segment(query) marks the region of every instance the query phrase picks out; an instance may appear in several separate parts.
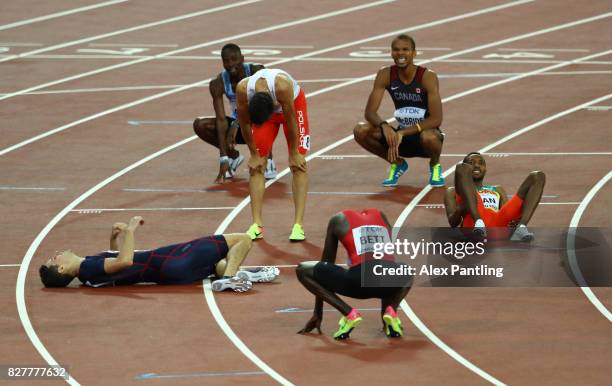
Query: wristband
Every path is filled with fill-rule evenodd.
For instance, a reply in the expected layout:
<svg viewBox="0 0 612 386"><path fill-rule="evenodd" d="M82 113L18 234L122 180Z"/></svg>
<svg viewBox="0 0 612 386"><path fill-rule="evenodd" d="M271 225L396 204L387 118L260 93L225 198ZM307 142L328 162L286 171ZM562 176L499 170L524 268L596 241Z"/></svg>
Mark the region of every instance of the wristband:
<svg viewBox="0 0 612 386"><path fill-rule="evenodd" d="M221 156L219 159L220 164L226 163L229 164L230 160L229 162L229 157L227 156Z"/></svg>
<svg viewBox="0 0 612 386"><path fill-rule="evenodd" d="M422 131L422 129L419 123L416 123L416 126L419 133L423 132Z"/></svg>
<svg viewBox="0 0 612 386"><path fill-rule="evenodd" d="M377 126L382 130L383 128L383 124L388 124L388 123L387 121L383 121Z"/></svg>

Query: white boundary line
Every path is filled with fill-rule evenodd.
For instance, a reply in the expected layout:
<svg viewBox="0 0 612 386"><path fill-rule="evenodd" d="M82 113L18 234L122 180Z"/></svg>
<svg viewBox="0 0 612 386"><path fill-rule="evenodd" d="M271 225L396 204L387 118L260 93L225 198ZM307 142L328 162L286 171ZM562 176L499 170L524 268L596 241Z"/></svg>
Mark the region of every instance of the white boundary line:
<svg viewBox="0 0 612 386"><path fill-rule="evenodd" d="M203 289L205 300L215 320L223 332L240 351L244 355L263 371L273 378L274 380L283 385L293 385L293 384L270 367L248 348L229 326L218 307L211 289L211 283L209 279L205 279L203 282Z"/></svg>
<svg viewBox="0 0 612 386"><path fill-rule="evenodd" d="M612 178L612 170L596 183L585 196L576 210L570 222L569 228L566 241L567 250L569 265L577 281L580 288L587 298L600 313L612 323L612 314L593 292L586 282L579 267L575 251L575 245L576 229L584 212L598 191L602 189L607 182Z"/></svg>
<svg viewBox="0 0 612 386"><path fill-rule="evenodd" d="M183 48L170 51L155 55L121 63L74 75L17 91L0 97L0 101L32 91L78 79L141 63L170 56L175 54L194 50L218 44L220 43L269 32L311 22L333 17L344 14L377 6L379 5L397 1L398 0L380 0L375 2L365 4L323 14L300 19L276 25L213 40L203 43ZM250 2L262 0L247 0ZM226 8L229 6L219 7L220 8ZM5 61L0 58L0 62ZM532 0L522 0L525 1L534 1ZM237 6L233 3L232 6Z"/></svg>
<svg viewBox="0 0 612 386"><path fill-rule="evenodd" d="M196 136L192 136L165 148L146 157L119 171L91 188L76 199L56 215L41 231L34 240L26 252L22 261L17 280L16 287L16 300L19 317L26 333L34 346L46 362L51 365L58 365L58 364L42 343L32 326L27 310L25 299L25 282L27 275L28 268L35 252L40 244L55 225L71 210L94 193L114 180L147 162L157 157L183 145L198 137ZM351 135L337 141L320 150L308 157L311 159L344 143L348 142L352 137ZM222 223L218 229L224 230L229 224L229 216L236 216L248 203L247 198L238 205ZM267 182L266 187L288 173L288 168L279 173L276 179ZM67 382L73 385L78 385L78 381L71 377ZM334 89L339 87L329 88L313 93L314 95ZM548 32L560 28L554 27L545 30ZM565 24L569 26L577 25L577 22ZM526 34L530 36L536 36L532 34ZM236 211L237 207L241 209ZM214 303L214 296L212 300Z"/></svg>
<svg viewBox="0 0 612 386"><path fill-rule="evenodd" d="M531 2L535 0L521 0L505 4L436 21L423 24L413 27L389 32L368 38L334 46L274 62L267 63L268 66L276 65L349 47L367 42L384 38L402 33L428 28L462 19L471 17ZM208 83L212 78L203 80L150 96L100 112L48 131L0 150L0 156L4 155L22 147L85 122L144 103L193 88ZM546 33L605 18L611 16L612 12L609 13L560 25L520 36L524 38ZM442 56L438 58L454 56L496 45L492 43L477 47L473 49L460 51L454 54ZM368 76L336 85L335 89L365 80L373 78L373 76ZM497 45L521 39L517 37L499 41ZM313 17L292 23L307 22L317 17ZM271 30L274 28L270 27L264 30ZM348 7L344 12L352 9Z"/></svg>
<svg viewBox="0 0 612 386"><path fill-rule="evenodd" d="M131 91L148 90L171 89L185 86L185 84L175 85L148 85L136 86L114 87L86 88L80 89L64 89L50 90L29 92L22 95L39 95L62 94L92 93L97 92L112 92ZM466 73L462 74L438 74L438 79L455 78L476 78L507 77L524 74L526 72L515 72L511 73L480 73L470 74ZM604 75L612 74L612 70L595 70L591 71L579 71L549 72L536 75L539 76L555 76L566 75L570 76L577 75ZM307 79L297 80L299 84L312 83L336 83L355 80L357 78L322 78L318 79ZM610 110L611 106L602 106L601 110ZM0 96L7 95L9 93L0 93ZM203 89L209 85L202 85Z"/></svg>
<svg viewBox="0 0 612 386"><path fill-rule="evenodd" d="M16 59L29 57L40 53L47 52L76 45L106 38L126 33L170 23L219 11L253 3L263 1L261 0L246 0L240 2L229 4L222 6L208 9L179 16L148 23L124 29L98 35L58 44L14 55L10 55L4 58L0 58L0 62L10 61Z"/></svg>
<svg viewBox="0 0 612 386"><path fill-rule="evenodd" d="M126 2L129 0L113 0L101 3L82 7L60 12L55 13L47 15L24 20L3 25L0 25L0 31L18 27L25 25L43 21L64 16L86 11L108 6L113 5L120 3Z"/></svg>
<svg viewBox="0 0 612 386"><path fill-rule="evenodd" d="M135 211L195 211L218 210L231 210L235 207L161 207L157 208L90 208L74 209L69 212L75 212L81 214L98 214L104 212L112 212Z"/></svg>
<svg viewBox="0 0 612 386"><path fill-rule="evenodd" d="M482 153L487 151L516 137L532 130L533 129L577 111L587 106L612 98L612 93L595 99L588 102L575 106L571 108L550 116L535 123L515 131L499 140L488 145L477 151ZM431 185L427 185L414 197L402 212L394 224L394 229L396 229L402 225L408 216L416 206L432 189ZM454 172L456 166L452 166L443 173L443 177L447 177ZM393 238L397 238L397 234L393 234Z"/></svg>

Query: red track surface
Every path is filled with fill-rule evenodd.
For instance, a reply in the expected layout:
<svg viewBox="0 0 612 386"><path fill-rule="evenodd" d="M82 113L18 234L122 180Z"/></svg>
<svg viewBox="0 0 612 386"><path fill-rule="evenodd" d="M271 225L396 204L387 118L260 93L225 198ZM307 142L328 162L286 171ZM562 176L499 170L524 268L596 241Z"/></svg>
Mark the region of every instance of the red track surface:
<svg viewBox="0 0 612 386"><path fill-rule="evenodd" d="M213 233L231 211L227 210L143 211L150 208L236 207L248 194L246 169L236 181L222 186L211 185L217 169L215 150L195 139L136 168L95 190L75 208L135 208L141 211L89 213L69 212L52 220L94 186L145 157L193 135L190 123L129 125L127 121L184 121L214 113L207 89L197 87L91 119L0 156L0 214L3 218L0 265L24 264L26 316L17 312L19 266L0 266L0 296L4 310L0 323L0 364L45 364L23 328L28 319L43 348L59 363L68 365L75 381L85 385L130 384L267 384L275 382L231 343L213 318L200 286L43 289L37 277L37 266L54 251L68 246L80 255L104 249L110 224L139 212L148 222L137 234L138 247L151 247ZM459 354L499 381L508 384L608 384L612 339L610 323L577 288L418 288L410 292L406 301L429 329ZM388 341L380 332L376 312L364 312L366 319L348 343L331 340L338 313L326 311L322 337L296 335L310 314L274 312L286 308L311 309L314 299L296 281L293 268L284 268L277 283L257 286L247 294L222 293L214 296L224 318L248 348L289 382L296 384L376 384L389 381L405 384L479 384L488 382L445 353L402 316L408 334L401 341ZM393 222L427 182L426 160L414 160L397 189L380 188L386 165L376 158L313 159L309 163L310 189L305 222L308 242L292 245L286 240L293 210L289 175L267 188L264 209L266 239L256 243L246 263L250 265L288 265L319 258L328 217L343 208L379 207ZM149 48L138 55L155 55L368 2L314 0L307 2L261 2L47 52L43 54L0 63L0 93L7 94L99 68L133 60L129 55L93 59L77 49ZM488 159L489 180L514 190L529 170L540 169L547 173L546 202L575 204L541 205L531 222L535 226L566 227L588 191L612 169L610 110L593 111L581 109L505 142L490 151L504 153L561 153L556 155L516 155ZM610 53L585 62L554 69L554 74L526 77L447 102L444 106L445 154L461 154L483 147L537 121L611 93ZM167 89L121 90L117 87L191 84L217 74L222 67L215 53L226 41L178 54L200 58L157 59L40 89L73 91L65 93L15 95L0 102L1 129L0 150L91 115L161 92ZM607 18L426 64L439 74L443 99L506 78L481 74L524 73L611 49L611 19ZM248 60L266 63L399 30L505 3L501 1L433 1L415 5L399 1L234 40L242 46L270 46L282 51L279 55L247 56ZM609 2L536 1L410 32L423 50L418 59L428 59L612 11ZM221 1L153 1L136 0L0 31L0 43L37 43L41 46L10 46L10 55L224 5ZM360 118L371 84L370 80L327 91L308 99L314 152L349 135ZM374 73L388 61L363 60L348 55L365 47L388 47L391 35L279 65L299 79L308 94L342 82L320 79L355 78ZM29 0L1 7L0 25L88 5L94 1L40 3ZM611 199L609 183L596 194L579 221L581 226L610 226ZM443 210L415 207L405 223L416 226L446 226ZM511 55L499 48L522 48L552 57L482 59L486 54ZM331 155L366 155L352 140L325 153ZM244 231L251 220L248 206L229 224L228 231ZM277 140L275 150L279 171L287 166L284 140ZM606 287L592 290L606 307L612 307L612 291ZM421 203L441 203L440 189L427 194ZM445 170L461 159L456 155L442 158ZM169 378L137 380L138 375L155 373ZM376 308L376 301L350 302L356 306ZM572 152L604 152L608 155L561 155ZM313 192L367 192L379 194L317 194ZM85 92L76 90L104 87L111 90ZM388 101L383 107L384 117L392 114ZM55 190L27 190L10 188L59 188ZM101 48L90 43L119 44Z"/></svg>

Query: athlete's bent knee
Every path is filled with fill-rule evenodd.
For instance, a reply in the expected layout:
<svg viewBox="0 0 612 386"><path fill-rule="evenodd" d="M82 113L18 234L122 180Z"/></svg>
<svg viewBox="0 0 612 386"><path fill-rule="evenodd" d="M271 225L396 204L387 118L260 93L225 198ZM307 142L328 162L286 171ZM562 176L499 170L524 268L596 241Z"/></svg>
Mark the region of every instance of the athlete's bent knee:
<svg viewBox="0 0 612 386"><path fill-rule="evenodd" d="M531 173L530 171L529 178L530 178L535 182L544 184L546 180L546 177L544 172L540 171L532 171Z"/></svg>

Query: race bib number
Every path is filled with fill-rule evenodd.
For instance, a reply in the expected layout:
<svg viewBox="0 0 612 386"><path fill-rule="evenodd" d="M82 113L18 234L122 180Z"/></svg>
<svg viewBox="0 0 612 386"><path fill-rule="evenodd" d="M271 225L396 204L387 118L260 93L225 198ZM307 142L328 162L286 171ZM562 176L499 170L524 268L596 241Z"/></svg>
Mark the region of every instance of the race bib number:
<svg viewBox="0 0 612 386"><path fill-rule="evenodd" d="M477 193L479 194L485 208L491 209L498 212L499 208L500 198L498 193L493 191L487 190L481 190Z"/></svg>
<svg viewBox="0 0 612 386"><path fill-rule="evenodd" d="M374 244L379 243L390 243L390 236L387 228L383 226L367 225L365 226L357 227L352 230L353 237L357 254L360 255L367 253L374 253Z"/></svg>
<svg viewBox="0 0 612 386"><path fill-rule="evenodd" d="M306 150L310 150L310 135L302 135L300 138L300 147Z"/></svg>
<svg viewBox="0 0 612 386"><path fill-rule="evenodd" d="M399 127L402 128L416 125L416 123L423 121L425 118L426 110L416 107L403 107L395 110L394 116L396 120L399 124Z"/></svg>

